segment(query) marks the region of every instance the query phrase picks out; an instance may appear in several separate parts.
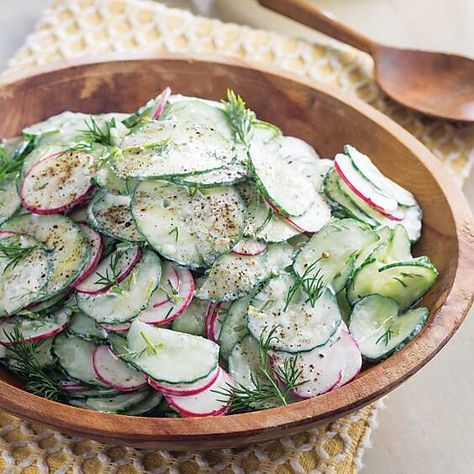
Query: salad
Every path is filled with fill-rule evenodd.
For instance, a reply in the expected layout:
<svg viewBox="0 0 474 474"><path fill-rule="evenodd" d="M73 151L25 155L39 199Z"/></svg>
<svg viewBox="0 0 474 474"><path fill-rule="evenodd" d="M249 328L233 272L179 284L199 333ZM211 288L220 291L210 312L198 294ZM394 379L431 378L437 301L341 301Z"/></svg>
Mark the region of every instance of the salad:
<svg viewBox="0 0 474 474"><path fill-rule="evenodd" d="M232 90L222 102L171 94L169 87L131 115L116 113L99 115L65 112L24 129L20 138L4 140L0 149L0 338L2 362L22 379L25 389L40 396L90 410L131 415L172 416L210 416L275 407L328 392L353 380L364 363L373 363L391 356L417 335L427 320L429 310L415 305L437 279L437 272L428 257L412 257L411 246L421 236L422 212L414 196L380 172L368 157L349 144L332 160L320 158L312 146L298 138L285 136L277 126L259 119Z"/></svg>

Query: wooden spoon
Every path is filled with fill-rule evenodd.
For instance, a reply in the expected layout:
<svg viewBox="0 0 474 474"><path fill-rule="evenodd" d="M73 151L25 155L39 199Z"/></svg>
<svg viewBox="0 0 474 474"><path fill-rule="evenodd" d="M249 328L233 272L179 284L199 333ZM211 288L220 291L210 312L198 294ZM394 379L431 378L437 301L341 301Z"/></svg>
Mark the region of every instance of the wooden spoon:
<svg viewBox="0 0 474 474"><path fill-rule="evenodd" d="M258 0L262 6L295 20L329 36L348 44L371 55L375 62L375 79L384 92L399 103L428 115L458 121L474 121L474 61L458 55L403 49L386 46L375 42L322 13L309 0Z"/></svg>

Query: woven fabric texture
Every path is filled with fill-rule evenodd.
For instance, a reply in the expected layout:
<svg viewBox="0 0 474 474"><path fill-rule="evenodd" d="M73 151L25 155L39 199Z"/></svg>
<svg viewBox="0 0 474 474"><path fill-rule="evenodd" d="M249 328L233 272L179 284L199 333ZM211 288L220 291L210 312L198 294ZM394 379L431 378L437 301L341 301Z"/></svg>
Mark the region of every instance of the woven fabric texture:
<svg viewBox="0 0 474 474"><path fill-rule="evenodd" d="M313 44L278 34L194 16L186 11L168 8L160 4L141 0L54 0L24 45L10 62L9 69L1 76L4 81L20 70L79 56L138 51L155 52L159 51L213 53L249 59L273 65L337 87L370 103L402 124L426 144L461 183L468 174L474 155L474 127L457 126L441 121L424 118L387 100L373 82L371 60L366 55L336 43ZM356 472L376 416L377 405L371 405L337 421L291 437L245 448L183 453L125 447L111 447L94 441L69 436L26 422L0 411L0 473L84 473L88 474L153 472L160 473L296 473L347 474Z"/></svg>

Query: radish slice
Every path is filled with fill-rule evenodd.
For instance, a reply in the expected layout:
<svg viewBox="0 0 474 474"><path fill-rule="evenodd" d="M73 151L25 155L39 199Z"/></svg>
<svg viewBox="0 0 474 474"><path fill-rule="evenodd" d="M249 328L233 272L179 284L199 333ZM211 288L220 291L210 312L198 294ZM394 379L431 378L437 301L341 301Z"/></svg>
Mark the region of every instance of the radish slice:
<svg viewBox="0 0 474 474"><path fill-rule="evenodd" d="M128 332L131 323L127 322L119 324L98 324L99 327L110 333L119 333Z"/></svg>
<svg viewBox="0 0 474 474"><path fill-rule="evenodd" d="M346 362L345 367L341 379L337 385L338 387L343 385L349 382L355 378L359 374L362 364L362 358L360 350L358 345L356 341L350 333L344 330L343 330L341 334L341 338L345 340L344 344L341 344L341 351L345 352Z"/></svg>
<svg viewBox="0 0 474 474"><path fill-rule="evenodd" d="M85 152L71 151L63 153L50 155L37 163L28 171L23 180L20 190L20 197L23 207L35 214L53 214L66 211L80 202L89 192L92 186L91 179L94 173L94 158Z"/></svg>
<svg viewBox="0 0 474 474"><path fill-rule="evenodd" d="M179 278L178 271L174 268L172 264L168 262L164 262L162 265L162 273L160 285L158 289L155 292L153 299L153 307L157 307L166 303L170 302L170 297L173 297L173 295L179 296L179 290L181 283Z"/></svg>
<svg viewBox="0 0 474 474"><path fill-rule="evenodd" d="M113 276L113 271L111 267L114 261L117 257L117 250L102 261L90 275L83 281L79 284L75 286L77 292L94 295L105 293L111 286L110 284L97 283L105 276ZM129 275L140 260L142 253L140 247L134 246L120 253L115 268L115 272L118 276L115 280L117 284L121 282Z"/></svg>
<svg viewBox="0 0 474 474"><path fill-rule="evenodd" d="M4 319L0 321L0 342L8 346L12 345L7 336L13 334L17 324L25 342L32 342L42 340L55 335L63 331L69 322L69 318L72 313L71 309L65 308L48 317L35 319L13 317Z"/></svg>
<svg viewBox="0 0 474 474"><path fill-rule="evenodd" d="M217 416L225 414L230 408L231 404L231 400L230 395L227 400L223 400L227 397L215 391L226 391L234 387L234 382L231 376L221 368L219 368L219 374L216 380L209 388L195 395L181 396L177 396L165 395L166 400L170 406L177 410L182 416L191 417Z"/></svg>
<svg viewBox="0 0 474 474"><path fill-rule="evenodd" d="M104 246L102 236L86 224L82 223L78 224L82 231L86 236L91 248L90 253L89 261L85 267L82 274L75 281L72 286L76 287L86 280L92 273L96 268L99 263L100 259L102 255Z"/></svg>
<svg viewBox="0 0 474 474"><path fill-rule="evenodd" d="M266 244L252 239L244 239L237 243L237 245L233 247L232 252L237 255L246 256L254 256L262 254L267 248Z"/></svg>
<svg viewBox="0 0 474 474"><path fill-rule="evenodd" d="M334 167L339 176L356 195L362 199L374 209L392 220L402 220L395 213L398 207L397 201L393 198L384 194L377 190L373 184L360 175L354 167L350 158L347 155L339 154L335 156Z"/></svg>
<svg viewBox="0 0 474 474"><path fill-rule="evenodd" d="M148 378L148 383L153 389L163 393L163 394L175 396L188 396L197 394L209 388L216 380L219 374L219 367L216 367L216 370L212 371L208 376L194 383L186 384L168 384L151 379L153 378Z"/></svg>
<svg viewBox="0 0 474 474"><path fill-rule="evenodd" d="M10 236L15 234L15 232L9 231L0 231L0 239L2 239Z"/></svg>
<svg viewBox="0 0 474 474"><path fill-rule="evenodd" d="M168 301L163 302L163 288L170 284L162 279L159 288L153 294L147 308L139 315L138 319L143 322L150 324L162 325L167 324L175 319L184 312L191 302L194 294L195 285L191 271L177 266L173 266L179 281L179 287L170 291Z"/></svg>
<svg viewBox="0 0 474 474"><path fill-rule="evenodd" d="M69 380L63 380L59 382L59 386L64 390L70 392L76 392L83 391L88 389L88 387L77 382Z"/></svg>
<svg viewBox="0 0 474 474"><path fill-rule="evenodd" d="M320 195L316 195L314 202L308 210L302 216L294 217L288 217L281 214L275 206L273 206L271 202L267 201L267 204L288 223L301 232L305 232L314 233L318 231L328 223L331 217L331 213L329 205L326 202Z"/></svg>
<svg viewBox="0 0 474 474"><path fill-rule="evenodd" d="M169 98L171 94L171 89L167 86L156 99L156 107L152 115L152 119L156 120L160 117Z"/></svg>
<svg viewBox="0 0 474 474"><path fill-rule="evenodd" d="M286 361L296 356L296 368L302 371L301 375L301 379L305 381L294 390L294 394L301 398L310 398L330 391L341 383L346 365L346 354L345 345L352 345L352 341L347 338L340 337L333 343L329 342L323 346L319 347L307 352L303 352L297 355L278 351L271 351L271 357L272 365L283 367Z"/></svg>
<svg viewBox="0 0 474 474"><path fill-rule="evenodd" d="M125 362L117 357L109 347L103 345L96 348L93 355L93 367L97 376L103 383L112 388L122 391L131 391L138 390L146 386L146 380L144 374L126 364Z"/></svg>
<svg viewBox="0 0 474 474"><path fill-rule="evenodd" d="M211 340L215 342L218 340L223 321L227 315L227 310L229 305L222 302L218 303L209 303L206 313L205 321L206 337Z"/></svg>

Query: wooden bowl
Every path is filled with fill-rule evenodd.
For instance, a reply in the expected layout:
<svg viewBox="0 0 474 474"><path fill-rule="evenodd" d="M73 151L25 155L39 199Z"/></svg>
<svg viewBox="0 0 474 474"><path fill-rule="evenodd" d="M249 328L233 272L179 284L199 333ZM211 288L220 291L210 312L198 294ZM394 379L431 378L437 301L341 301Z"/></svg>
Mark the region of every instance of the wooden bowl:
<svg viewBox="0 0 474 474"><path fill-rule="evenodd" d="M231 447L272 439L307 429L357 409L389 392L421 368L444 346L460 325L472 304L474 283L474 237L469 208L460 190L430 152L408 133L389 119L366 104L330 89L278 71L265 69L236 60L167 55L163 56L71 64L21 77L0 87L0 136L15 136L25 126L67 109L93 113L112 111L131 112L169 84L174 92L216 99L224 97L227 87L236 90L260 116L279 125L285 134L297 136L313 144L323 157L333 157L345 143L351 143L372 157L383 172L413 192L423 208L424 222L422 238L415 248L415 255L429 255L441 274L435 286L424 298L423 304L431 308L429 323L418 336L401 351L382 363L366 369L351 383L324 395L284 407L259 412L221 417L176 419L130 417L93 412L46 400L26 392L7 370L0 372L0 406L20 417L68 432L112 443L178 450Z"/></svg>

